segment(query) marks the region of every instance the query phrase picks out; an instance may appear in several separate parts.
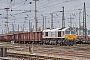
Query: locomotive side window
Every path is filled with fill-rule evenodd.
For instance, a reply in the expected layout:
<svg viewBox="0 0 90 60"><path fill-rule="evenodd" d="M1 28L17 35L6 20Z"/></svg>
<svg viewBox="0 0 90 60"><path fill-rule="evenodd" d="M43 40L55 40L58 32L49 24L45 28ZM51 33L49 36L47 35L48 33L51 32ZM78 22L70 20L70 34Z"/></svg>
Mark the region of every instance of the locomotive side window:
<svg viewBox="0 0 90 60"><path fill-rule="evenodd" d="M58 37L61 37L61 31L58 32Z"/></svg>
<svg viewBox="0 0 90 60"><path fill-rule="evenodd" d="M45 32L45 36L48 36L48 32Z"/></svg>
<svg viewBox="0 0 90 60"><path fill-rule="evenodd" d="M63 30L63 34L64 36L64 32Z"/></svg>

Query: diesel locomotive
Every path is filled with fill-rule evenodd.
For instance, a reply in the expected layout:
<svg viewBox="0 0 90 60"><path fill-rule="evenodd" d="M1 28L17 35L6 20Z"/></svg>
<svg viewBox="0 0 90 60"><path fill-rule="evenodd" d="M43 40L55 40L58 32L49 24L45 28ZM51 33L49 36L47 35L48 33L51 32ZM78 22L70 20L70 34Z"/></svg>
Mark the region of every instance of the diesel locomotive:
<svg viewBox="0 0 90 60"><path fill-rule="evenodd" d="M43 35L43 40L42 40L44 44L54 44L67 45L72 45L76 43L75 40L76 42L76 32L74 28L68 27L64 27L66 28L62 28L50 29L43 30L43 34L42 37Z"/></svg>

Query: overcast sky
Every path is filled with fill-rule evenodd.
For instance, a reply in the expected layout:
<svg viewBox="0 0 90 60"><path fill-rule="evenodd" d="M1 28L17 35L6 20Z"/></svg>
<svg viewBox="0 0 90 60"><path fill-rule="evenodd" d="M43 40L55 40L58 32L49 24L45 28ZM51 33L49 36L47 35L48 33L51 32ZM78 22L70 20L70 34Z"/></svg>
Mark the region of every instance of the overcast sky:
<svg viewBox="0 0 90 60"><path fill-rule="evenodd" d="M77 9L82 9L81 12L81 18L80 16L81 20L81 24L82 24L83 8L84 2L86 3L86 7L87 19L87 26L89 30L90 28L89 26L90 22L90 0L40 0L38 1L37 2L37 9L36 7L37 11L37 18L39 23L38 24L38 28L39 26L42 30L42 15L45 16L46 16L46 23L47 21L46 26L48 27L52 27L50 26L51 24L51 14L49 13L53 13L54 17L53 19L54 21L54 28L61 28L62 24L62 13L60 12L56 12L58 11L62 11L62 6L64 6L65 10L65 18L66 26L71 25L67 22L69 22L70 14L73 19L74 18L73 20L72 18L73 25L73 26L77 25L75 26L78 27L79 14L79 10ZM7 16L6 14L6 10L3 8L8 8L6 7L10 8L8 12L8 20L9 24L8 23L9 29L10 30L12 30L12 22L15 26L15 30L16 30L19 28L17 27L19 23L20 29L20 31L23 26L23 23L25 27L25 31L28 31L29 29L29 20L31 21L34 27L35 27L35 18L34 20L35 15L34 10L35 12L34 4L35 4L33 0L0 0L0 14L3 14L1 15L0 16L0 29L1 27L0 32L1 34L3 29L4 31L5 27L4 24L7 24L4 22L8 21L4 18ZM26 12L27 13L22 13L22 12ZM32 2L31 4L29 3ZM12 10L14 11L11 11ZM28 18L25 18L26 17Z"/></svg>

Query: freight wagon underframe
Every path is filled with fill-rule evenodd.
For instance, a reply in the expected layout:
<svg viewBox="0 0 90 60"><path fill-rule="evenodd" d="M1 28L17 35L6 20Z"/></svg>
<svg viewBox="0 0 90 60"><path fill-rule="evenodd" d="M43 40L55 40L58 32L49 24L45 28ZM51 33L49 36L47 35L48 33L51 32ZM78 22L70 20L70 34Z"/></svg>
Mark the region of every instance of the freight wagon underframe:
<svg viewBox="0 0 90 60"><path fill-rule="evenodd" d="M77 36L76 43L83 44L90 44L90 37L89 36L85 36L81 35L82 36Z"/></svg>
<svg viewBox="0 0 90 60"><path fill-rule="evenodd" d="M90 39L86 40L81 39L77 39L76 41L77 45L78 43L81 44L90 44Z"/></svg>
<svg viewBox="0 0 90 60"><path fill-rule="evenodd" d="M33 44L31 43L38 44L42 41L16 41L16 43L28 44Z"/></svg>

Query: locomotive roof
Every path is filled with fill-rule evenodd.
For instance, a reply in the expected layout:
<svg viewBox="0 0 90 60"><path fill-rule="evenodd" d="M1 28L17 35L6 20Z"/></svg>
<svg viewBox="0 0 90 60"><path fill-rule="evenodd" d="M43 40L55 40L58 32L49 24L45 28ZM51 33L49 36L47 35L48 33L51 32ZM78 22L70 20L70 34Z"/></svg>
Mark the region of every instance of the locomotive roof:
<svg viewBox="0 0 90 60"><path fill-rule="evenodd" d="M61 31L64 31L70 28L68 27L64 27L66 28L62 28L50 29L43 30L43 32L52 31L59 31L57 30Z"/></svg>

